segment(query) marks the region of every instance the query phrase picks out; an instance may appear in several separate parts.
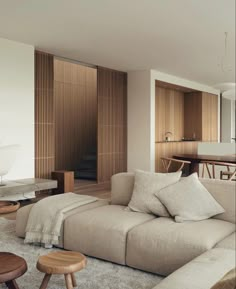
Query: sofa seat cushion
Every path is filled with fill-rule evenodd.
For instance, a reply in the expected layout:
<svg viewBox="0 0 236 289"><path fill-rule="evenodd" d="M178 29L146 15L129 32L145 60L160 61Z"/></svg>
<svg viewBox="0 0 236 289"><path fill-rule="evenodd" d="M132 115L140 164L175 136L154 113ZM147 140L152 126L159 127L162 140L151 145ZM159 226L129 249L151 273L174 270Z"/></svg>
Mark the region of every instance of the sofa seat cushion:
<svg viewBox="0 0 236 289"><path fill-rule="evenodd" d="M79 251L84 254L121 264L125 264L126 246L127 233L133 228L155 218L153 215L126 211L124 206L112 205L108 205L85 212L69 217L65 220L64 233L64 249Z"/></svg>
<svg viewBox="0 0 236 289"><path fill-rule="evenodd" d="M224 276L224 275L235 267L235 251L231 250L219 248L215 248L208 251L193 260L167 277L156 286L152 289L209 289Z"/></svg>
<svg viewBox="0 0 236 289"><path fill-rule="evenodd" d="M28 205L21 208L17 211L16 220L16 236L24 238L25 236L25 232L28 220L29 215L31 210L34 205L35 204L30 204L32 205ZM78 214L87 210L93 209L97 207L108 205L108 200L104 199L99 199L95 202L93 202L73 209L65 213L64 216L65 220L70 215ZM64 226L64 222L63 220L63 225L61 228L59 243L57 246L63 248L63 244Z"/></svg>
<svg viewBox="0 0 236 289"><path fill-rule="evenodd" d="M173 219L161 217L136 227L129 232L127 244L127 257L126 261L127 265L143 270L163 275L168 275L196 257L215 246L215 244L230 234L235 230L235 225L231 223L220 220L213 219L209 219L196 222L176 223Z"/></svg>
<svg viewBox="0 0 236 289"><path fill-rule="evenodd" d="M218 243L217 243L215 247L218 248L222 248L236 250L236 232L233 233Z"/></svg>

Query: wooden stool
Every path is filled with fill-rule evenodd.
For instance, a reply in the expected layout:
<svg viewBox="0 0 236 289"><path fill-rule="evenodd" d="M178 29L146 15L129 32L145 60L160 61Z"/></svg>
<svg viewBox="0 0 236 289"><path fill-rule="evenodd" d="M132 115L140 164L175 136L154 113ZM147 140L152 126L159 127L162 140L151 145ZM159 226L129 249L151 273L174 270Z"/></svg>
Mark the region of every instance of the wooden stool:
<svg viewBox="0 0 236 289"><path fill-rule="evenodd" d="M22 258L14 254L5 252L0 252L0 284L4 282L9 289L19 289L19 288L15 280L16 279L24 274L27 270L27 265L26 261Z"/></svg>
<svg viewBox="0 0 236 289"><path fill-rule="evenodd" d="M68 251L57 251L47 254L49 255L40 256L37 263L37 269L45 274L44 278L40 287L40 289L44 289L48 287L47 286L52 274L64 274L65 278L66 286L67 289L72 289L77 286L75 277L73 273L83 269L86 265L87 260L85 256L78 252Z"/></svg>

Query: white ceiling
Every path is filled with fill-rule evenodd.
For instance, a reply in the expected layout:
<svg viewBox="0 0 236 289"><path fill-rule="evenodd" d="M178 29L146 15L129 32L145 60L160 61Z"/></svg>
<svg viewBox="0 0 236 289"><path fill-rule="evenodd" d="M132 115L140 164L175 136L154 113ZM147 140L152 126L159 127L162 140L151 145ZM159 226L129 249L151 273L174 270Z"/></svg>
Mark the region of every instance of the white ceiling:
<svg viewBox="0 0 236 289"><path fill-rule="evenodd" d="M37 49L72 59L125 71L144 69L153 69L210 85L221 82L235 82L235 0L0 0L0 37L34 45ZM232 71L223 72L218 65L224 53L224 31L228 32L228 56Z"/></svg>

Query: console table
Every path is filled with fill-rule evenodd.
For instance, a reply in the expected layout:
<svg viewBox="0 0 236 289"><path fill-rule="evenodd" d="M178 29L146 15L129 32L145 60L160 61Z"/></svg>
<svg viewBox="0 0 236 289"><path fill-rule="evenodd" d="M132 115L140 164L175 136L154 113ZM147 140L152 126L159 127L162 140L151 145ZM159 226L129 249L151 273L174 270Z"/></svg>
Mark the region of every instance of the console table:
<svg viewBox="0 0 236 289"><path fill-rule="evenodd" d="M57 181L55 180L46 179L34 178L29 178L27 179L23 179L12 181L7 181L5 186L0 186L0 198L12 195L30 192L32 191L36 191L47 190L57 188Z"/></svg>

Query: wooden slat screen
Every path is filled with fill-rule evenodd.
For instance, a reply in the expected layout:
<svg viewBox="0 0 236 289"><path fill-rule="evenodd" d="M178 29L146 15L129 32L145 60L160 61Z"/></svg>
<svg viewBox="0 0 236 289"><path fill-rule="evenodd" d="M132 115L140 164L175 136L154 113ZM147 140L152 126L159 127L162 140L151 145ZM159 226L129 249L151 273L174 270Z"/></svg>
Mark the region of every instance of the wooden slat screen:
<svg viewBox="0 0 236 289"><path fill-rule="evenodd" d="M51 171L53 171L55 167L55 150L54 115L53 90L53 56L48 54L36 51L35 54L35 176L41 178L51 178Z"/></svg>
<svg viewBox="0 0 236 289"><path fill-rule="evenodd" d="M112 175L116 173L126 171L127 169L127 74L125 73L104 68L98 67L98 183L109 182Z"/></svg>
<svg viewBox="0 0 236 289"><path fill-rule="evenodd" d="M55 149L56 161L55 166L57 170L69 170L76 171L79 163L82 158L91 152L95 147L95 153L96 155L97 139L97 69L60 59L54 59L54 92L55 114Z"/></svg>

